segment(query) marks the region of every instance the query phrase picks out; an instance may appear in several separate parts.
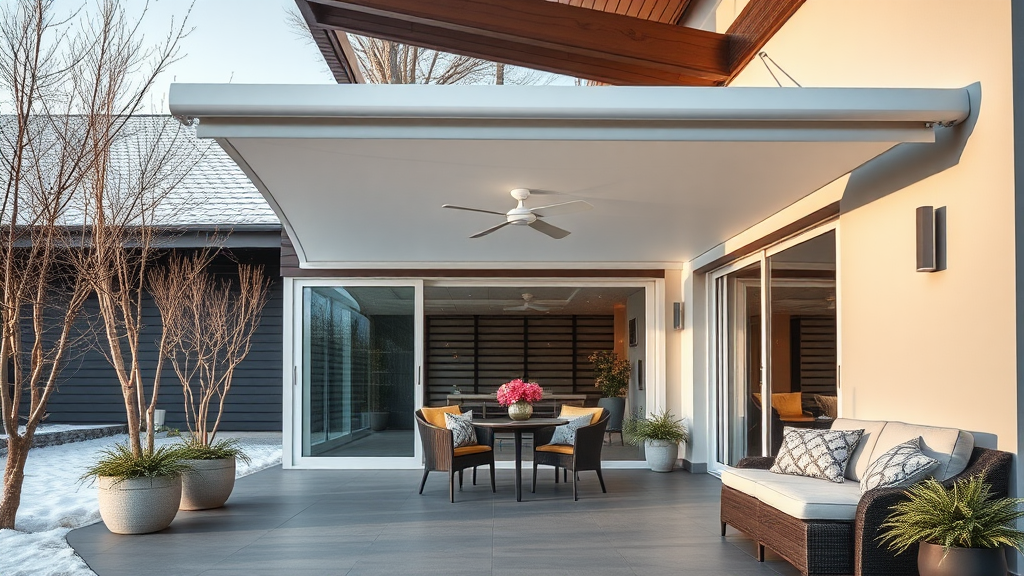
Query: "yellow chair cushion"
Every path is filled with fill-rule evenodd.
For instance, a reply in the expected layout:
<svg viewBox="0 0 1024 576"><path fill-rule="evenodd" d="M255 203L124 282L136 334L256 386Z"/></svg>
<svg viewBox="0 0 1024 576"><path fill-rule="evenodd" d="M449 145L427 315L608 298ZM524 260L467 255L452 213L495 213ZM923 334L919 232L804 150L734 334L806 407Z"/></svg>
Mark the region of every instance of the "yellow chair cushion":
<svg viewBox="0 0 1024 576"><path fill-rule="evenodd" d="M603 410L601 407L591 407L587 408L568 405L562 405L561 411L559 417L563 419L570 419L585 415L591 415L591 425L596 424L600 418Z"/></svg>
<svg viewBox="0 0 1024 576"><path fill-rule="evenodd" d="M454 456L459 456L485 452L493 450L490 446L477 444L475 445L464 446L454 449Z"/></svg>
<svg viewBox="0 0 1024 576"><path fill-rule="evenodd" d="M548 445L543 445L536 448L536 451L562 453L560 454L573 455L573 446L564 445L546 444Z"/></svg>
<svg viewBox="0 0 1024 576"><path fill-rule="evenodd" d="M802 405L802 392L793 392L791 393L776 393L772 394L772 405L777 411L781 419L786 419L791 420L804 417Z"/></svg>
<svg viewBox="0 0 1024 576"><path fill-rule="evenodd" d="M441 428L447 428L444 413L461 414L461 408L457 405L452 406L436 407L422 407L421 411L425 420L432 425Z"/></svg>

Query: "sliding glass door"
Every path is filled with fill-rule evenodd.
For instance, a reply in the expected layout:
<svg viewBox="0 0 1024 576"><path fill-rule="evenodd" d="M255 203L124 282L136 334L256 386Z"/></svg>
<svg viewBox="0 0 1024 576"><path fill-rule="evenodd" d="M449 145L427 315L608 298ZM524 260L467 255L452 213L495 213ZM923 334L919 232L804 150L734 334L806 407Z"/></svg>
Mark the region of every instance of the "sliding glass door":
<svg viewBox="0 0 1024 576"><path fill-rule="evenodd" d="M297 413L293 423L296 456L307 464L313 459L335 462L328 467L344 467L348 464L381 464L380 458L393 458L395 463L415 461L419 448L412 414L421 403L422 329L422 286L420 282L346 281L340 284L297 280L294 295L297 321L294 357L297 361L295 389Z"/></svg>
<svg viewBox="0 0 1024 576"><path fill-rule="evenodd" d="M838 395L838 341L836 273L836 229L830 224L737 261L709 274L710 371L715 410L715 453L718 466L735 466L742 457L776 455L785 427L826 428L837 415Z"/></svg>

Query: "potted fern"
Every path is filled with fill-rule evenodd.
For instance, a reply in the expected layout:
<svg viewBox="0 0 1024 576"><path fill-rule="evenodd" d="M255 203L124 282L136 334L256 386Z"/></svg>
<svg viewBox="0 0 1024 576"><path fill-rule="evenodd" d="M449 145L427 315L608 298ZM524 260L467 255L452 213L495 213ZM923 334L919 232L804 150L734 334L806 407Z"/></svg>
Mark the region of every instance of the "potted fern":
<svg viewBox="0 0 1024 576"><path fill-rule="evenodd" d="M1003 576L1008 573L1004 549L1008 546L1024 553L1024 533L1014 527L1016 520L1024 516L1020 506L1024 499L993 497L990 487L979 474L972 477L958 480L948 489L934 479L928 479L909 488L906 492L908 499L892 507L892 513L881 526L885 533L879 538L898 554L919 543L918 570L922 576Z"/></svg>
<svg viewBox="0 0 1024 576"><path fill-rule="evenodd" d="M670 411L666 409L657 414L652 413L646 418L639 414L635 414L626 420L623 430L632 445L644 444L646 459L651 470L657 472L672 472L678 456L678 444L689 440L688 432L681 420L674 418Z"/></svg>

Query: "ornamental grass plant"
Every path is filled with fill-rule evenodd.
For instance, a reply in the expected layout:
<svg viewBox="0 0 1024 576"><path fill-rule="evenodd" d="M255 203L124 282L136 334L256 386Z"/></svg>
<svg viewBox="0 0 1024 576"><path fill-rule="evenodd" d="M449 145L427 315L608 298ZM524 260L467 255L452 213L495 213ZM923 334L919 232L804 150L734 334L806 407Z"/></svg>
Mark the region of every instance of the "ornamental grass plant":
<svg viewBox="0 0 1024 576"><path fill-rule="evenodd" d="M934 479L928 479L913 486L906 490L908 499L895 505L881 528L886 532L878 538L895 552L902 553L915 543L924 542L942 546L947 553L950 548L998 548L1006 545L1024 553L1024 533L1014 527L1016 520L1024 516L1021 506L1024 499L994 497L989 486L980 474L958 480L948 489Z"/></svg>
<svg viewBox="0 0 1024 576"><path fill-rule="evenodd" d="M638 445L648 440L659 440L677 443L688 441L689 437L688 431L680 419L675 419L671 412L666 409L659 413L651 413L649 417L644 417L638 413L627 418L623 426L623 431L629 439L630 444Z"/></svg>
<svg viewBox="0 0 1024 576"><path fill-rule="evenodd" d="M100 477L109 477L116 478L118 482L133 479L147 477L169 477L178 475L192 470L191 466L182 461L180 449L168 446L162 446L151 452L145 451L140 455L135 455L130 445L126 443L120 443L109 449L103 450L96 463L84 473L80 479L84 480Z"/></svg>
<svg viewBox="0 0 1024 576"><path fill-rule="evenodd" d="M237 438L233 438L218 440L208 445L195 436L183 437L181 442L176 448L180 458L184 460L219 460L233 458L247 464L251 462L250 458L246 455Z"/></svg>

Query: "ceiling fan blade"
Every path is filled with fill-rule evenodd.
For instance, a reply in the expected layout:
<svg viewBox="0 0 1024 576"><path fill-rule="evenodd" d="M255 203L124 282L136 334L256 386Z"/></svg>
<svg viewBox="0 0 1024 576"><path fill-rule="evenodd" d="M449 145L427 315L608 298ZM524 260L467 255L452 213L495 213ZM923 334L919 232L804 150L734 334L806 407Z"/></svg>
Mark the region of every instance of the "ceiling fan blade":
<svg viewBox="0 0 1024 576"><path fill-rule="evenodd" d="M531 303L527 303L525 306L530 309L537 311L548 311L551 309L545 306L541 306Z"/></svg>
<svg viewBox="0 0 1024 576"><path fill-rule="evenodd" d="M528 308L526 304L522 304L524 305L508 307L503 308L504 311L526 311Z"/></svg>
<svg viewBox="0 0 1024 576"><path fill-rule="evenodd" d="M506 221L500 224L487 229L470 236L470 238L477 238L488 235L495 231L508 225L510 223Z"/></svg>
<svg viewBox="0 0 1024 576"><path fill-rule="evenodd" d="M534 208L530 209L534 214L540 217L544 217L567 214L585 211L592 209L593 205L588 202L581 200L576 200L567 202Z"/></svg>
<svg viewBox="0 0 1024 576"><path fill-rule="evenodd" d="M564 238L570 234L570 232L550 224L541 220L537 220L529 224L530 227L555 239L560 239Z"/></svg>
<svg viewBox="0 0 1024 576"><path fill-rule="evenodd" d="M441 206L444 208L455 209L459 210L479 212L483 213L499 215L507 215L503 212L499 212L481 209L472 208L459 206L455 205L445 204Z"/></svg>

